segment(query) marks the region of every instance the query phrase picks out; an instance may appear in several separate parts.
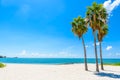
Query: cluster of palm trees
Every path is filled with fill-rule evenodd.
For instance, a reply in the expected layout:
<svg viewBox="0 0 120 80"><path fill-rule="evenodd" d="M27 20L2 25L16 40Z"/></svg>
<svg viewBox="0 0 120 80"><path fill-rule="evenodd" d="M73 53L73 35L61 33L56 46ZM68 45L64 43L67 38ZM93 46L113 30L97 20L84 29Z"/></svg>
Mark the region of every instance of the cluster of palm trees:
<svg viewBox="0 0 120 80"><path fill-rule="evenodd" d="M83 36L84 36L84 35L87 31L89 26L90 27L91 27L93 33L94 39L94 45L96 65L96 71L99 72L98 57L97 50L97 46L96 44L97 40L98 40L100 48L100 57L101 69L104 70L103 66L102 53L102 43L101 45L103 38L107 35L108 31L107 20L108 15L106 10L103 6L103 4L98 4L95 2L91 5L93 6L89 6L87 9L86 16L87 17L83 18L79 16L78 18L75 18L71 24L72 24L72 32L80 38L78 39L82 39L83 46L84 50L84 56L85 68L86 72L88 70L87 61L86 48Z"/></svg>

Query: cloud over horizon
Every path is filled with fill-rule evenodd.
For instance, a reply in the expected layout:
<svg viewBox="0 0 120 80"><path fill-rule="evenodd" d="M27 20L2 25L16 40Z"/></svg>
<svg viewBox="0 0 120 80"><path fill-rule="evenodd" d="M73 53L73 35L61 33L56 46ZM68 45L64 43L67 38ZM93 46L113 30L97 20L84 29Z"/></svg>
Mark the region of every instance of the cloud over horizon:
<svg viewBox="0 0 120 80"><path fill-rule="evenodd" d="M112 49L112 46L107 46L106 50L108 51Z"/></svg>
<svg viewBox="0 0 120 80"><path fill-rule="evenodd" d="M22 50L20 53L13 55L15 56L23 58L30 58L28 57L37 58L80 58L81 56L81 54L77 54L72 51L73 48L74 50L74 47L72 46L70 47L69 47L60 51L51 53L39 52L30 52L26 50Z"/></svg>

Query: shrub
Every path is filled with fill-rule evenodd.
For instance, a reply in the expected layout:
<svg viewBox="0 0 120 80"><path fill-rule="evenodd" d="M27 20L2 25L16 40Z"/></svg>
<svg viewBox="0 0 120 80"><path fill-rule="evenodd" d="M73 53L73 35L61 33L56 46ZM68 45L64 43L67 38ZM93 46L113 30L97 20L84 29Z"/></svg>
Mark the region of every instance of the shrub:
<svg viewBox="0 0 120 80"><path fill-rule="evenodd" d="M107 64L107 63L103 65L109 65L116 66L120 66L120 63L109 63Z"/></svg>
<svg viewBox="0 0 120 80"><path fill-rule="evenodd" d="M5 64L1 63L0 64L0 68L2 68L6 66Z"/></svg>

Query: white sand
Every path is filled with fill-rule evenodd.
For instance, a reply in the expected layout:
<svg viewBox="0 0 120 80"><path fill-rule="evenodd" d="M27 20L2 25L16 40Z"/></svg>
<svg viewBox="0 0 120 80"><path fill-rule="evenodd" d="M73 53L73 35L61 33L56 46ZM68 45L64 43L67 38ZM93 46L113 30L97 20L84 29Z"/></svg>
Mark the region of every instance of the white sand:
<svg viewBox="0 0 120 80"><path fill-rule="evenodd" d="M90 71L85 71L84 68L84 64L76 64L60 65L41 65L25 64L7 64L7 66L6 67L1 69L0 67L0 80L120 80L120 66L105 66L105 71L100 71L100 74L99 75L95 75L96 71L95 73L95 64L89 64L88 66ZM103 76L100 76L101 75Z"/></svg>

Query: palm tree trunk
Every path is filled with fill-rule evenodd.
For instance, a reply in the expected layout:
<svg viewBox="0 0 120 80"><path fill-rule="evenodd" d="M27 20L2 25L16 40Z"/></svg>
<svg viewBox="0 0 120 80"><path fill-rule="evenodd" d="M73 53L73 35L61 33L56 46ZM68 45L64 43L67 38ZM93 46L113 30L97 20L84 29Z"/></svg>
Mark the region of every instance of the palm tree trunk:
<svg viewBox="0 0 120 80"><path fill-rule="evenodd" d="M94 39L94 45L95 51L96 63L96 71L99 72L98 59L97 51L96 40L96 31L93 31Z"/></svg>
<svg viewBox="0 0 120 80"><path fill-rule="evenodd" d="M100 40L99 44L100 42L100 57L101 65L101 69L104 70L103 64L102 53L102 45Z"/></svg>
<svg viewBox="0 0 120 80"><path fill-rule="evenodd" d="M84 60L85 66L85 70L88 71L87 60L86 49L83 37L82 38L82 42L84 50Z"/></svg>

